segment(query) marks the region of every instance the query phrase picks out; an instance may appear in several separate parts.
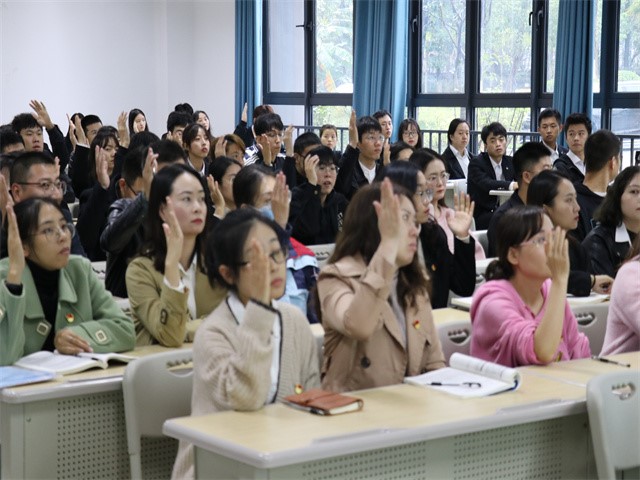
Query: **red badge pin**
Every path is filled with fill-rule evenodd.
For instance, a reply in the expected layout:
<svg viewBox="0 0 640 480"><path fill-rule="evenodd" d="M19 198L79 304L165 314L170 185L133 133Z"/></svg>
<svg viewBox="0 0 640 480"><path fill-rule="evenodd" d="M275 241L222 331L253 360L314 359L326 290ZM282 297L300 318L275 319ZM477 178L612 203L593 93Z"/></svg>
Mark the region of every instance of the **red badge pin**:
<svg viewBox="0 0 640 480"><path fill-rule="evenodd" d="M415 320L412 325L415 329L419 329L420 327L420 322L419 320Z"/></svg>
<svg viewBox="0 0 640 480"><path fill-rule="evenodd" d="M302 385L298 384L296 384L294 390L296 394L299 394L303 392L303 388Z"/></svg>
<svg viewBox="0 0 640 480"><path fill-rule="evenodd" d="M65 315L65 317L68 323L73 323L75 318L74 319L74 315L71 313L69 313Z"/></svg>

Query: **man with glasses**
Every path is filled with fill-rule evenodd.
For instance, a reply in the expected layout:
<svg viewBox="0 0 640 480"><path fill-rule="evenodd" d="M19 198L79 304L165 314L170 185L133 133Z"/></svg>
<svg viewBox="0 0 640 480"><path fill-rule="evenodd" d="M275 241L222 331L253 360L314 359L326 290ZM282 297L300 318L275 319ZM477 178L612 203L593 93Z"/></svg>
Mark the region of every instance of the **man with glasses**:
<svg viewBox="0 0 640 480"><path fill-rule="evenodd" d="M377 180L382 168L380 160L385 140L380 123L374 118L370 116L362 117L356 121L356 113L352 110L349 126L349 143L341 159L341 167L336 180L335 189L350 200L357 190L364 185L370 184Z"/></svg>
<svg viewBox="0 0 640 480"><path fill-rule="evenodd" d="M508 200L499 207L491 219L488 230L487 235L489 246L487 257L495 257L497 254L497 226L500 219L508 210L516 206L526 204L529 184L538 174L544 170L551 170L552 164L550 153L546 146L537 142L526 142L514 153L513 162L515 175L518 185L518 187Z"/></svg>
<svg viewBox="0 0 640 480"><path fill-rule="evenodd" d="M33 151L23 153L15 159L10 172L11 184L9 190L15 204L33 197L41 197L50 198L61 204L67 186L65 182L60 180L59 167L51 156L41 151ZM71 253L86 256L76 232L72 238ZM0 203L3 219L9 192L0 192ZM0 254L3 258L7 256L6 234L3 230ZM62 209L63 213L67 222L73 224L72 215L67 209Z"/></svg>
<svg viewBox="0 0 640 480"><path fill-rule="evenodd" d="M477 230L483 230L488 228L491 218L499 205L499 199L488 192L492 190L514 190L519 186L514 180L514 170L511 156L506 155L507 135L505 127L498 122L494 122L482 128L481 135L482 142L485 146L485 151L473 158L469 165L467 190L475 204L474 216Z"/></svg>
<svg viewBox="0 0 640 480"><path fill-rule="evenodd" d="M342 223L348 202L344 196L334 190L337 174L337 168L332 149L321 145L310 150L304 159L304 166L306 178L305 182L293 189L290 208L289 221L292 227L292 236L297 240L306 245L312 245L334 243L338 232L342 230Z"/></svg>

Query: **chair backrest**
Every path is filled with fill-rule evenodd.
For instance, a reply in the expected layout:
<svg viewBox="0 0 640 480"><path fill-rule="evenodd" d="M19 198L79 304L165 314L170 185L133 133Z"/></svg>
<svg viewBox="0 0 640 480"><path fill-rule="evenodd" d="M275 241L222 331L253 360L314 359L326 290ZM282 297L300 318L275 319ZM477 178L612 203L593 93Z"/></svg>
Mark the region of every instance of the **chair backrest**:
<svg viewBox="0 0 640 480"><path fill-rule="evenodd" d="M571 308L577 320L579 331L583 333L588 337L592 354L598 355L602 349L606 330L609 302L603 302L603 303L575 306Z"/></svg>
<svg viewBox="0 0 640 480"><path fill-rule="evenodd" d="M192 349L183 349L164 352L140 358L127 365L123 378L123 391L128 448L131 467L131 475L133 479L142 477L141 456L141 437L162 437L162 425L166 419L190 415L193 377L192 369L186 366L192 362Z"/></svg>
<svg viewBox="0 0 640 480"><path fill-rule="evenodd" d="M488 257L488 239L487 230L477 230L473 232L473 234L477 241L481 244L483 248L485 253Z"/></svg>
<svg viewBox="0 0 640 480"><path fill-rule="evenodd" d="M335 242L330 244L323 244L313 245L307 246L310 250L314 252L318 263L318 267L321 268L325 265L327 261L333 252L335 248Z"/></svg>
<svg viewBox="0 0 640 480"><path fill-rule="evenodd" d="M616 470L626 470L640 467L640 371L626 369L622 371L618 371L598 376L589 381L587 387L587 406L598 475L600 479L616 478Z"/></svg>
<svg viewBox="0 0 640 480"><path fill-rule="evenodd" d="M472 326L470 321L463 321L457 321L444 323L437 326L438 334L445 358L445 362L448 364L450 358L453 353L457 352L469 355L470 351L471 333Z"/></svg>

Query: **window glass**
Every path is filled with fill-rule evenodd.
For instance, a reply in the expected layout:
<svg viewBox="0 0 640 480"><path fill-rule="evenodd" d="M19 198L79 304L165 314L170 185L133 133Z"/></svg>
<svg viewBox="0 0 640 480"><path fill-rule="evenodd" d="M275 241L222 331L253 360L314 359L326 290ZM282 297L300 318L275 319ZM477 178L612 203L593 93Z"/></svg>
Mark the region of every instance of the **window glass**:
<svg viewBox="0 0 640 480"><path fill-rule="evenodd" d="M316 92L323 93L353 93L353 0L316 0L316 20L315 24L316 56Z"/></svg>
<svg viewBox="0 0 640 480"><path fill-rule="evenodd" d="M313 118L313 125L317 126L321 126L324 124L332 124L338 127L344 127L348 128L349 121L352 108L351 106L337 106L324 105L320 106L313 106L312 112Z"/></svg>
<svg viewBox="0 0 640 480"><path fill-rule="evenodd" d="M481 130L483 126L487 125L493 122L500 122L508 132L527 132L531 131L530 118L530 110L527 108L478 108L476 111L476 120L477 130Z"/></svg>
<svg viewBox="0 0 640 480"><path fill-rule="evenodd" d="M269 69L270 91L277 92L304 92L304 29L295 27L304 23L304 2L297 0L279 0L268 2L269 42L268 46L269 56Z"/></svg>
<svg viewBox="0 0 640 480"><path fill-rule="evenodd" d="M640 2L637 0L622 0L620 4L620 25L618 55L618 72L617 91L622 92L640 92L640 34L638 30L640 25Z"/></svg>
<svg viewBox="0 0 640 480"><path fill-rule="evenodd" d="M290 125L295 125L300 126L305 125L304 118L304 105L278 105L272 104L275 113L279 114L285 127L285 128Z"/></svg>
<svg viewBox="0 0 640 480"><path fill-rule="evenodd" d="M421 35L423 47L421 51L421 80L420 89L422 93L463 93L465 86L465 72L466 0L422 0L422 30Z"/></svg>
<svg viewBox="0 0 640 480"><path fill-rule="evenodd" d="M466 119L466 109L462 107L419 107L417 110L417 121L420 126L421 130L437 130L440 132L423 132L423 145L436 151L441 153L445 150L448 144L447 137L447 132L450 122L455 118L461 118Z"/></svg>
<svg viewBox="0 0 640 480"><path fill-rule="evenodd" d="M600 93L600 88L601 49L602 47L601 37L602 27L602 18L603 0L596 0L596 7L595 5L596 13L595 25L594 46L593 75L593 93Z"/></svg>
<svg viewBox="0 0 640 480"><path fill-rule="evenodd" d="M556 53L557 37L559 14L559 0L548 0L548 5L547 10L548 14L547 27L546 54L546 82L544 86L544 91L551 93L554 91L554 81L555 75Z"/></svg>
<svg viewBox="0 0 640 480"><path fill-rule="evenodd" d="M531 92L531 28L528 22L529 16L532 6L531 0L482 0L481 5L481 50L479 62L480 66L480 92L485 93L500 93Z"/></svg>

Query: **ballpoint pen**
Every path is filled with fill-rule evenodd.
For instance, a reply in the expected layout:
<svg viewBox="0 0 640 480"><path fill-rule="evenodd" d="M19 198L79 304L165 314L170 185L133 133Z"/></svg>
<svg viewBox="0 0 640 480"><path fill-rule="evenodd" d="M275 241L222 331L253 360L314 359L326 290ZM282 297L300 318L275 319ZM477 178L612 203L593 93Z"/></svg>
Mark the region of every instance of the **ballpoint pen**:
<svg viewBox="0 0 640 480"><path fill-rule="evenodd" d="M481 383L477 382L471 382L453 383L435 382L431 382L426 384L426 385L433 386L458 386L472 388L481 388Z"/></svg>
<svg viewBox="0 0 640 480"><path fill-rule="evenodd" d="M632 366L628 363L624 363L598 356L592 356L591 358L598 361L605 363L613 364L618 365L624 367L630 368Z"/></svg>

